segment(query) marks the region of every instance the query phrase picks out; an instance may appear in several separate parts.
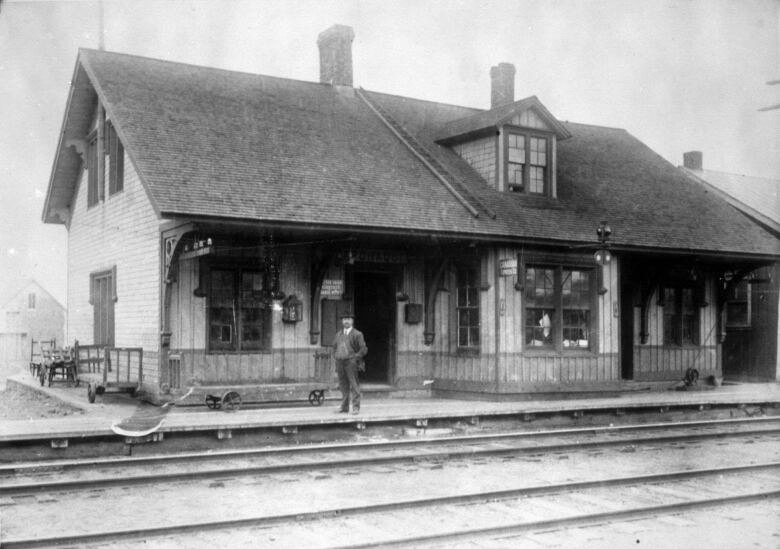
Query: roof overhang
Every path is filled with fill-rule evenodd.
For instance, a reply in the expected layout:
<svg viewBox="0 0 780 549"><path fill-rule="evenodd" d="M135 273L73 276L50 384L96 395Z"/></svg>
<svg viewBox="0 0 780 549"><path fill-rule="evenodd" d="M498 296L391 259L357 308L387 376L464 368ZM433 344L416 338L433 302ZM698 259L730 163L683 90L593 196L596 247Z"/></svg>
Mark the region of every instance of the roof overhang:
<svg viewBox="0 0 780 549"><path fill-rule="evenodd" d="M72 199L77 187L87 145L83 138L87 133L97 102L97 95L83 66L79 55L71 82L64 117L61 127L41 219L46 223L55 223L66 224L69 218Z"/></svg>

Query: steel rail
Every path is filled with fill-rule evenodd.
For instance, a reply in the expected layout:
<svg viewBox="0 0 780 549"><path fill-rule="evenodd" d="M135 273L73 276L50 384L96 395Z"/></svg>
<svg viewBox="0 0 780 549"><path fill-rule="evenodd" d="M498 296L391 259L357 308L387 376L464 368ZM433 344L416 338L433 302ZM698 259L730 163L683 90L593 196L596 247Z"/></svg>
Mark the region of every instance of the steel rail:
<svg viewBox="0 0 780 549"><path fill-rule="evenodd" d="M330 459L325 458L315 461L286 462L281 464L265 464L197 471L167 472L125 476L115 474L108 477L88 479L58 480L0 485L0 496L17 496L27 494L90 490L121 486L141 485L159 482L195 481L218 478L227 478L249 475L265 475L303 471L337 469L347 467L360 467L404 463L413 463L461 459L478 456L502 456L514 454L525 454L556 453L564 451L581 451L619 446L637 446L756 435L775 434L780 432L780 428L747 431L692 433L645 438L631 438L623 439L567 442L544 445L510 447L460 448L440 451L411 453L392 455L364 456ZM427 442L432 443L452 442L446 439L435 439ZM344 450L355 450L348 445ZM123 466L121 459L117 464Z"/></svg>
<svg viewBox="0 0 780 549"><path fill-rule="evenodd" d="M110 542L119 540L142 539L203 531L240 528L273 526L290 522L311 521L331 518L364 515L433 506L484 502L554 494L594 488L605 488L686 480L695 478L771 470L780 468L780 461L739 466L677 471L655 474L590 480L457 495L422 498L370 505L327 509L318 511L179 524L173 525L26 539L21 538L1 540L4 549L32 548ZM417 537L400 540L344 546L340 549L353 549L359 547L389 547L481 535L509 533L527 529L586 522L597 522L665 512L670 512L700 506L721 505L725 503L780 497L780 489L768 491L712 498L614 511L602 512L559 519L528 522L498 527L465 530L443 534Z"/></svg>
<svg viewBox="0 0 780 549"><path fill-rule="evenodd" d="M153 465L177 462L208 460L219 458L259 457L293 453L298 454L334 452L349 450L388 449L437 444L469 444L510 439L527 439L631 432L739 425L754 425L780 423L780 415L770 417L708 420L668 423L659 422L644 424L591 426L574 428L527 431L511 431L507 432L419 438L404 440L374 441L363 442L316 444L289 446L280 446L269 448L253 448L192 452L147 456L115 457L40 461L0 465L0 476L21 473L28 471L39 473L49 470L59 470L118 465ZM773 432L770 430L757 430L756 433ZM753 431L742 431L749 434Z"/></svg>

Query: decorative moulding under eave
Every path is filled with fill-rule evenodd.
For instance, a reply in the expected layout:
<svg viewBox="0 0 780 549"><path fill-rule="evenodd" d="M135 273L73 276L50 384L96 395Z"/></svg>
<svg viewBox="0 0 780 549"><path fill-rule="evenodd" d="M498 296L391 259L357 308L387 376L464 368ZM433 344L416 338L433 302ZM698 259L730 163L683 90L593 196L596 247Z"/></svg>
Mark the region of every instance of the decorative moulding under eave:
<svg viewBox="0 0 780 549"><path fill-rule="evenodd" d="M536 96L532 96L507 105L503 105L496 108L451 121L444 126L435 138L436 142L443 145L448 145L473 139L479 136L498 131L503 126L511 123L514 118L528 111L533 111L536 117L540 119L549 128L545 130L554 133L560 141L569 138L571 134L562 123L555 118Z"/></svg>

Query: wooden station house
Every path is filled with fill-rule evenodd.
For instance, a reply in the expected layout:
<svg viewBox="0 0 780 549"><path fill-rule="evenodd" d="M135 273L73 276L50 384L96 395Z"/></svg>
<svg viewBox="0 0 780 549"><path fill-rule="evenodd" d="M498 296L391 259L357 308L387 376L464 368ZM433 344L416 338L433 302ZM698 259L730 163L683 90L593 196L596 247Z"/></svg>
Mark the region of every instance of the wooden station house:
<svg viewBox="0 0 780 549"><path fill-rule="evenodd" d="M779 260L778 238L736 211L623 129L558 121L537 96L514 99L514 67L504 62L491 69L491 108L484 110L390 95L352 86L352 28L336 25L319 34L320 80L311 82L221 70L94 50L79 50L43 213L43 222L64 224L68 231L68 341L143 348L143 392L155 401L191 388L290 386L328 377L329 349L340 312L351 309L370 349L363 381L391 391L496 397L507 394L613 390L638 382L681 380L687 368L697 368L701 378L722 375L722 312L729 287L736 279ZM778 379L776 355L767 379Z"/></svg>

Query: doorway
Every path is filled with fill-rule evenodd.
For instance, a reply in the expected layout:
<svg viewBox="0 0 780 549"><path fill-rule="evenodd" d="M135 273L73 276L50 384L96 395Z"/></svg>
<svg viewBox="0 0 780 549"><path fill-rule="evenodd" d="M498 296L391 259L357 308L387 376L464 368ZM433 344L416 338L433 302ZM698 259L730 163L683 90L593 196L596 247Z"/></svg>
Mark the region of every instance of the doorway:
<svg viewBox="0 0 780 549"><path fill-rule="evenodd" d="M364 334L368 352L365 363L366 369L360 375L360 381L370 383L391 383L394 364L396 307L393 276L386 272L373 272L355 271L354 276L354 297L355 327Z"/></svg>

